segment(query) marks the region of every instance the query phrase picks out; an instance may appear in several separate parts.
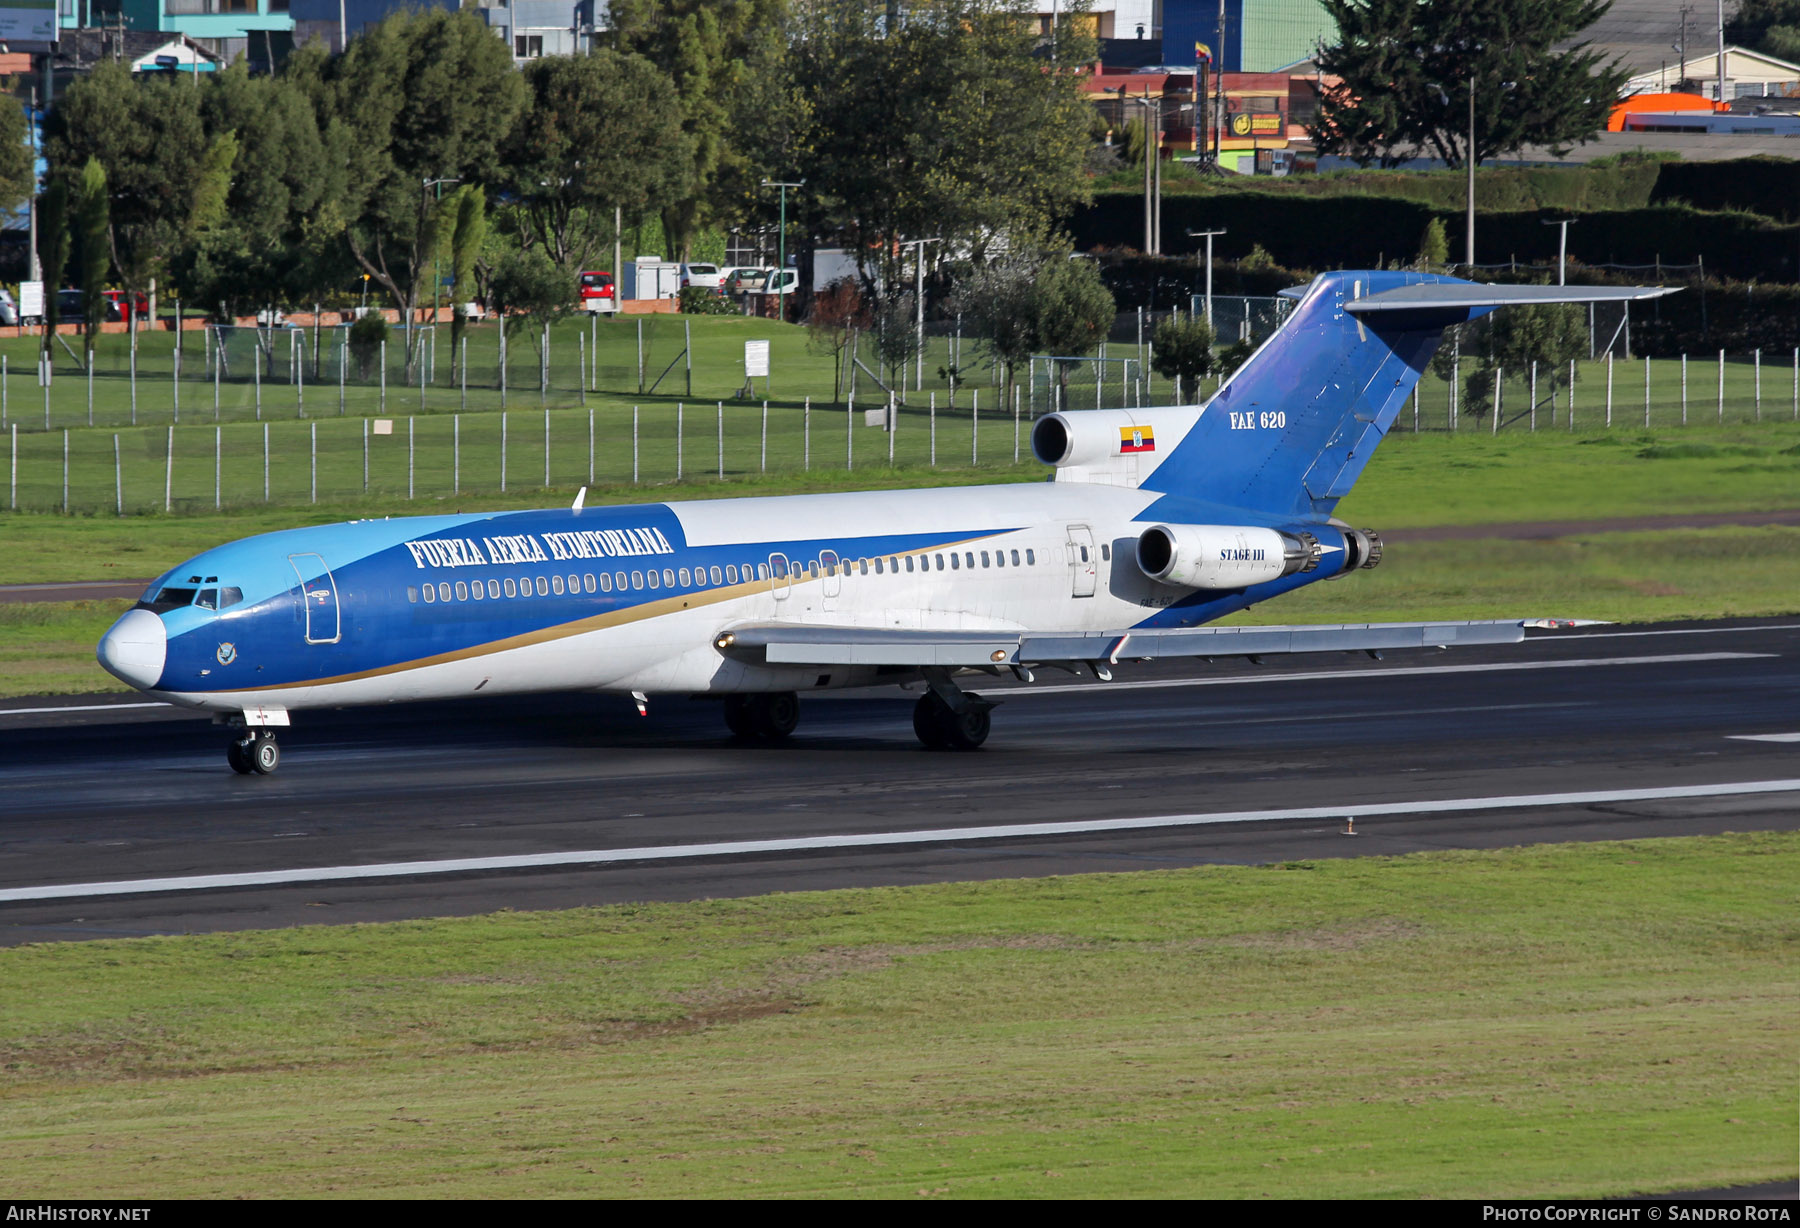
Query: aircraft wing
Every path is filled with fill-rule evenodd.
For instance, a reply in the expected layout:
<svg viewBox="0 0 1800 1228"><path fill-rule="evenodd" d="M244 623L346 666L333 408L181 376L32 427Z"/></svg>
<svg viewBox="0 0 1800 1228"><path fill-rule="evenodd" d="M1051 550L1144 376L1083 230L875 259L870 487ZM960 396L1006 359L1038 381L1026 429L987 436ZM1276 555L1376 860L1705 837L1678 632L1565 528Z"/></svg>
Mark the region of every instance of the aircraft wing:
<svg viewBox="0 0 1800 1228"><path fill-rule="evenodd" d="M743 626L721 634L714 643L722 653L757 663L803 665L867 665L924 668L972 668L1145 660L1167 657L1255 657L1308 652L1359 651L1516 643L1524 638L1526 627L1575 625L1567 620L1514 620L1132 629L1091 633L1006 630L929 631L777 624Z"/></svg>
<svg viewBox="0 0 1800 1228"><path fill-rule="evenodd" d="M1592 286L1487 285L1439 282L1404 286L1372 294L1344 303L1344 310L1356 315L1428 309L1494 308L1519 305L1634 301L1659 297L1679 291L1680 287L1631 286L1627 287Z"/></svg>

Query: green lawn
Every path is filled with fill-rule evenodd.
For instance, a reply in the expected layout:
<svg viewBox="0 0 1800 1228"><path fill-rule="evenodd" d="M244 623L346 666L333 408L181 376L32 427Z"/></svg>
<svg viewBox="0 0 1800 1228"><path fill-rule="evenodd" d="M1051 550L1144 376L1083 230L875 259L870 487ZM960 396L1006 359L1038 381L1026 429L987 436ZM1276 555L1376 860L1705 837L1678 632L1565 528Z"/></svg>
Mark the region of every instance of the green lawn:
<svg viewBox="0 0 1800 1228"><path fill-rule="evenodd" d="M1793 1066L1800 1016L1792 969L1800 836L1769 834L817 893L392 924L42 945L0 951L0 1166L15 1197L567 1196L728 1197L1591 1197L1793 1178Z"/></svg>

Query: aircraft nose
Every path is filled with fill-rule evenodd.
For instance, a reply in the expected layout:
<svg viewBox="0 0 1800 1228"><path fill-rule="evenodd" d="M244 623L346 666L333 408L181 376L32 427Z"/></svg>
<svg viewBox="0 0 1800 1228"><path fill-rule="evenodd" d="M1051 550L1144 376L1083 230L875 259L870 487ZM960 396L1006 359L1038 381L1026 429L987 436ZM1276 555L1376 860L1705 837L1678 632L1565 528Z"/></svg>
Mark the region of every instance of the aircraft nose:
<svg viewBox="0 0 1800 1228"><path fill-rule="evenodd" d="M147 610L135 609L126 612L100 640L97 650L98 662L111 673L137 689L150 690L159 680L166 661L167 635L161 618Z"/></svg>

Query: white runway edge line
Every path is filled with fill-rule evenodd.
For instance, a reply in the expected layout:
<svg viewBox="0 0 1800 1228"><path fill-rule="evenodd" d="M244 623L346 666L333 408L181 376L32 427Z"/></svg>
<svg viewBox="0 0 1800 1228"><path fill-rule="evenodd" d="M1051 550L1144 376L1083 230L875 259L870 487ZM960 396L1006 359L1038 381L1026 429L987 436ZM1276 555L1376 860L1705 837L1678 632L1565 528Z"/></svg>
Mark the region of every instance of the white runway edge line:
<svg viewBox="0 0 1800 1228"><path fill-rule="evenodd" d="M1800 791L1800 778L1736 783L1384 803L903 831L450 859L70 884L0 889L0 902L59 899L527 869L834 850L886 848L925 844L1048 837L1285 820L1312 820L1436 814L1627 802L1721 797Z"/></svg>
<svg viewBox="0 0 1800 1228"><path fill-rule="evenodd" d="M29 715L108 711L151 708L174 708L173 704L158 702L123 703L26 708L16 709L0 709L0 716Z"/></svg>

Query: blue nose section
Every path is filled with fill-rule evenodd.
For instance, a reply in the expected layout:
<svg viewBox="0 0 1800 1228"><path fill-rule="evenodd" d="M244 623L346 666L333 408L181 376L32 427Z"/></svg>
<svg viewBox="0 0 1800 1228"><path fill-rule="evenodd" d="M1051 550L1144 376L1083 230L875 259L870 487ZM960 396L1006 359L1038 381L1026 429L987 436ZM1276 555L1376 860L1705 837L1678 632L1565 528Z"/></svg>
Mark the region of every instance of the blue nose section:
<svg viewBox="0 0 1800 1228"><path fill-rule="evenodd" d="M147 610L135 609L126 612L101 639L97 648L97 660L107 671L133 687L142 690L153 689L161 677L167 657L167 635L161 618Z"/></svg>

